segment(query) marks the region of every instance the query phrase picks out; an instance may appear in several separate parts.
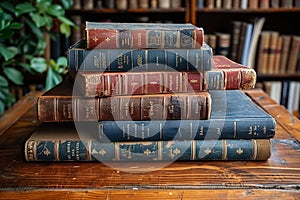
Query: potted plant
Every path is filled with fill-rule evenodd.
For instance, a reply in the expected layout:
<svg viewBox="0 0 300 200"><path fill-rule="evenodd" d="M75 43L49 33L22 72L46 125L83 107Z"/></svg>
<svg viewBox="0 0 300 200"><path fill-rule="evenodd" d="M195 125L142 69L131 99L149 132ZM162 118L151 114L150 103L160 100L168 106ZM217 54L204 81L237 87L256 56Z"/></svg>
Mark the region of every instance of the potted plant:
<svg viewBox="0 0 300 200"><path fill-rule="evenodd" d="M53 28L55 19L59 24L59 31L67 37L71 35L71 27L76 25L66 17L65 10L70 8L73 4L73 0L61 0L57 2L53 2L52 0L33 0L23 1L19 0L9 1L6 0L0 3L0 46L0 114L2 113L16 101L10 93L9 89L11 85L24 85L24 75L29 74L46 74L45 85L45 90L49 89L60 82L62 79L62 75L67 72L67 61L66 57L60 57L56 60L50 59L47 60L44 55L48 40L44 39L48 36L52 37L51 29Z"/></svg>

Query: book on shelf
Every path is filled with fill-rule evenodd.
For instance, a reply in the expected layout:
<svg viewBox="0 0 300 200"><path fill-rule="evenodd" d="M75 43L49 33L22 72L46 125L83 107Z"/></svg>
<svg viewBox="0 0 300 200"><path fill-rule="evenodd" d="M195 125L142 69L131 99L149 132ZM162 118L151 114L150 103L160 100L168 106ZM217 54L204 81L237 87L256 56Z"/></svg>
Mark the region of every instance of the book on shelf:
<svg viewBox="0 0 300 200"><path fill-rule="evenodd" d="M176 71L154 72L104 72L82 71L69 71L70 75L72 76L76 86L82 93L85 96L101 96L124 95L136 94L141 95L146 94L165 93L198 92L210 90L222 90L245 89L251 89L255 87L256 81L256 74L255 70L249 67L233 61L224 56L217 55L212 58L212 69L208 71L202 72L193 71L189 72Z"/></svg>
<svg viewBox="0 0 300 200"><path fill-rule="evenodd" d="M59 129L52 125L44 123L39 126L25 143L25 157L27 161L99 161L103 162L110 161L131 161L135 162L142 161L150 162L159 161L174 161L179 160L184 161L219 160L267 160L271 154L271 143L269 139L237 140L211 140L159 141L137 142L108 142L104 143L99 141L97 134L90 133L88 130L79 137L74 126L70 127L66 125Z"/></svg>
<svg viewBox="0 0 300 200"><path fill-rule="evenodd" d="M189 23L183 23L179 24L173 23L124 23L110 22L112 23L104 22L105 23L97 22L92 22L86 21L86 27L87 49L91 49L98 48L102 49L104 48L113 49L111 48L120 49L130 49L153 48L194 48L198 49L203 45L204 39L204 32L203 28L195 26Z"/></svg>
<svg viewBox="0 0 300 200"><path fill-rule="evenodd" d="M68 49L68 53L69 69L76 71L80 70L83 71L123 71L170 71L174 70L185 71L203 71L210 70L212 65L212 48L204 42L203 47L187 49L147 49L86 49L86 40L82 39Z"/></svg>
<svg viewBox="0 0 300 200"><path fill-rule="evenodd" d="M55 122L78 121L96 121L119 120L177 120L184 119L197 120L208 119L210 115L211 105L211 98L208 92L168 94L137 95L117 96L101 98L85 97L75 88L73 82L70 77L67 76L61 83L46 92L38 98L37 105L37 111L38 119L42 122Z"/></svg>
<svg viewBox="0 0 300 200"><path fill-rule="evenodd" d="M258 106L241 90L236 90L218 91L210 91L211 97L211 112L208 120L190 119L173 119L158 120L154 119L138 120L133 120L134 115L128 116L127 120L108 120L124 111L117 111L113 109L103 107L99 112L101 113L103 120L98 121L95 116L94 121L74 121L77 125L77 128L84 128L89 127L90 130L95 130L100 138L104 140L108 139L111 141L139 141L170 140L174 139L181 140L189 140L194 139L198 140L209 139L257 139L270 138L274 137L276 124L275 119L265 112ZM48 108L56 114L63 114L63 112L56 107L52 107L48 106ZM181 110L185 114L184 108L179 106L175 109ZM80 109L80 107L72 107L72 105L68 104L73 109ZM70 110L70 115L76 112L75 110ZM64 126L64 123L58 123L57 126ZM44 104L44 110L47 107ZM200 113L191 113L199 115ZM181 115L179 110L178 115ZM71 116L69 121L72 121Z"/></svg>
<svg viewBox="0 0 300 200"><path fill-rule="evenodd" d="M299 59L300 51L300 36L298 35L292 35L291 44L288 59L287 68L287 72L292 74L296 72L297 72L297 63Z"/></svg>

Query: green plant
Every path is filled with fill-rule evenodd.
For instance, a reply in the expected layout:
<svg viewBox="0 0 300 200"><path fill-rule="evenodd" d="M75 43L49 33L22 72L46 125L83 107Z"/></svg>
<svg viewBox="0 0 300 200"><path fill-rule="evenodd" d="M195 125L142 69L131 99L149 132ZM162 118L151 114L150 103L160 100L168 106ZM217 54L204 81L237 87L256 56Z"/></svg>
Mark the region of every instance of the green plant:
<svg viewBox="0 0 300 200"><path fill-rule="evenodd" d="M11 1L6 1L0 2L0 36L0 114L14 103L14 98L9 91L10 84L23 85L24 83L24 74L28 74L46 73L45 90L47 90L51 88L62 80L62 75L67 72L67 61L66 57L61 57L56 60L46 60L44 54L47 44L45 37L47 35L53 36L51 32L53 25L53 21L57 20L59 23L61 33L68 37L71 33L71 28L75 24L65 16L65 10L70 8L73 4L73 0L61 0L56 3L51 0L35 0L23 1L19 0Z"/></svg>

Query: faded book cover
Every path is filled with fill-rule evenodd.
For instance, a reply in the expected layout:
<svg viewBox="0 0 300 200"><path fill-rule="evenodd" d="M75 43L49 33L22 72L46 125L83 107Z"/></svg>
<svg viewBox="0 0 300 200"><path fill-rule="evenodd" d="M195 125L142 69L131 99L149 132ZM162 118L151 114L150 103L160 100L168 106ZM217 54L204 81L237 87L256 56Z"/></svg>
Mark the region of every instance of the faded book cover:
<svg viewBox="0 0 300 200"><path fill-rule="evenodd" d="M170 23L121 23L113 22L109 23L107 22L103 23L99 22L92 22L86 21L86 27L87 49L101 48L100 49L106 48L111 49L111 48L120 49L130 49L153 48L199 48L203 45L204 37L204 32L203 28L195 26L189 23L178 24Z"/></svg>
<svg viewBox="0 0 300 200"><path fill-rule="evenodd" d="M75 88L71 78L67 77L64 81L39 97L37 104L37 111L38 119L42 122L55 122L78 121L92 121L92 122L112 120L181 120L179 119L201 120L208 119L211 111L211 98L209 92L187 93L178 93L143 95L136 95L118 96L99 98L89 97L85 97Z"/></svg>

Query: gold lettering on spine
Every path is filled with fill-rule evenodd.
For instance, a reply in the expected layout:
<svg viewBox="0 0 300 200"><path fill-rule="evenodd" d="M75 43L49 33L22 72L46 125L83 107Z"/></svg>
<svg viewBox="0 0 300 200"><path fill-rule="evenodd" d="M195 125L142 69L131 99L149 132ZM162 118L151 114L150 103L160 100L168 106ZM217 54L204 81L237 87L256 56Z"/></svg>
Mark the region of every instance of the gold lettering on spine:
<svg viewBox="0 0 300 200"><path fill-rule="evenodd" d="M191 160L195 160L196 158L196 142L197 141L193 140L191 142Z"/></svg>
<svg viewBox="0 0 300 200"><path fill-rule="evenodd" d="M134 135L137 139L138 135L138 128L137 124L134 124Z"/></svg>
<svg viewBox="0 0 300 200"><path fill-rule="evenodd" d="M100 64L99 62L100 68L103 68L101 69L105 70L107 66L106 59L106 54L103 52L101 52L100 55Z"/></svg>
<svg viewBox="0 0 300 200"><path fill-rule="evenodd" d="M77 143L76 144L75 154L76 156L76 160L80 160L80 142L79 142Z"/></svg>
<svg viewBox="0 0 300 200"><path fill-rule="evenodd" d="M60 147L60 142L54 142L54 159L57 161L59 161L59 147L60 149L59 145ZM35 156L36 159L36 151L34 156ZM33 148L36 149L36 146ZM35 145L37 145L36 143Z"/></svg>
<svg viewBox="0 0 300 200"><path fill-rule="evenodd" d="M67 159L70 160L71 160L71 145L69 140L67 143L67 147L66 152L67 150L66 154L67 152Z"/></svg>
<svg viewBox="0 0 300 200"><path fill-rule="evenodd" d="M164 138L163 137L162 127L162 123L159 123L159 127L160 135L160 139Z"/></svg>
<svg viewBox="0 0 300 200"><path fill-rule="evenodd" d="M141 46L142 42L142 35L143 34L139 33L137 35L137 40L138 46Z"/></svg>
<svg viewBox="0 0 300 200"><path fill-rule="evenodd" d="M144 141L145 137L145 126L143 122L141 125L141 137Z"/></svg>
<svg viewBox="0 0 300 200"><path fill-rule="evenodd" d="M159 141L157 142L158 148L157 149L158 153L157 156L158 154L157 160L162 160L163 158L163 154L162 156L163 152L163 141Z"/></svg>
<svg viewBox="0 0 300 200"><path fill-rule="evenodd" d="M119 153L120 149L120 146L119 148L120 144L119 142L115 142L114 148L115 147L114 149L115 153L115 160L118 161L120 160L120 151Z"/></svg>
<svg viewBox="0 0 300 200"><path fill-rule="evenodd" d="M237 134L237 122L235 120L233 124L234 126L234 133L233 138L236 138Z"/></svg>
<svg viewBox="0 0 300 200"><path fill-rule="evenodd" d="M127 136L128 141L130 138L131 133L130 132L130 124L127 124L127 130L126 128Z"/></svg>
<svg viewBox="0 0 300 200"><path fill-rule="evenodd" d="M257 158L257 152L258 150L257 141L255 140L252 141L253 149L253 160L256 160Z"/></svg>
<svg viewBox="0 0 300 200"><path fill-rule="evenodd" d="M58 102L59 104L58 99L59 98L55 98L54 101L54 113L55 111L54 115L55 121L58 121L58 111L59 113L58 106Z"/></svg>
<svg viewBox="0 0 300 200"><path fill-rule="evenodd" d="M227 160L227 147L226 140L222 140L222 153L223 151L222 156L222 160Z"/></svg>
<svg viewBox="0 0 300 200"><path fill-rule="evenodd" d="M191 121L190 126L190 139L194 139L193 136L193 123Z"/></svg>

